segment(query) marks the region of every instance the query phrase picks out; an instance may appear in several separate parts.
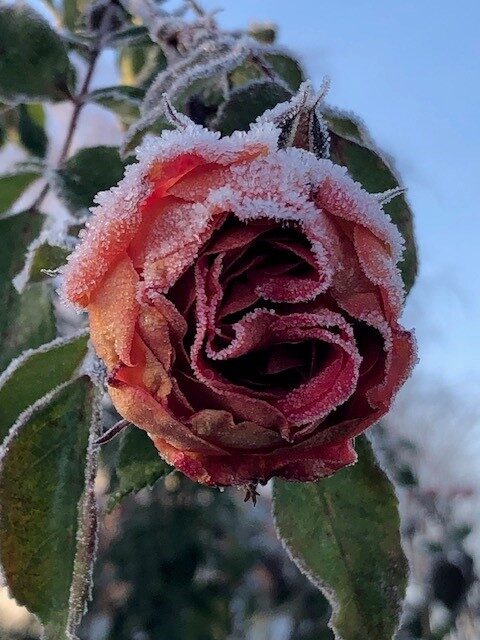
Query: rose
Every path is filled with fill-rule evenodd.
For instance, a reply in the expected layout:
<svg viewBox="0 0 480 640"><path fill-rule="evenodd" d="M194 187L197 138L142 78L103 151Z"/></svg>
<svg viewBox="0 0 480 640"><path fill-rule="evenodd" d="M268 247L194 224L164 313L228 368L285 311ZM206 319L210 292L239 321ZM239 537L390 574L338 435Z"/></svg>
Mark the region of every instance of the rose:
<svg viewBox="0 0 480 640"><path fill-rule="evenodd" d="M194 124L149 141L139 151L139 163L129 166L119 186L97 196L98 206L65 270L65 295L69 300L88 309L93 344L107 366L110 397L121 415L148 432L163 458L190 477L205 484L225 485L264 481L273 476L305 481L327 475L355 461L353 438L384 415L411 368L414 357L413 337L397 324L403 301L403 287L397 265L402 253L402 238L375 196L366 193L342 168L299 148L278 149L279 130L267 122L254 125L248 133L223 138Z"/></svg>

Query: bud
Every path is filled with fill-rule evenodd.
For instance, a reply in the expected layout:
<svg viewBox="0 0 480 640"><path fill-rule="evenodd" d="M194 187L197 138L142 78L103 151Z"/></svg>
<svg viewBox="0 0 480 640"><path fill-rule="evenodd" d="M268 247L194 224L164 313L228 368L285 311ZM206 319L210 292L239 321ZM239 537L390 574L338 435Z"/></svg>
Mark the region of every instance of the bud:
<svg viewBox="0 0 480 640"><path fill-rule="evenodd" d="M275 42L277 34L277 29L275 24L266 22L262 23L255 22L250 25L249 30L249 34L254 38L260 42L267 44L271 44Z"/></svg>

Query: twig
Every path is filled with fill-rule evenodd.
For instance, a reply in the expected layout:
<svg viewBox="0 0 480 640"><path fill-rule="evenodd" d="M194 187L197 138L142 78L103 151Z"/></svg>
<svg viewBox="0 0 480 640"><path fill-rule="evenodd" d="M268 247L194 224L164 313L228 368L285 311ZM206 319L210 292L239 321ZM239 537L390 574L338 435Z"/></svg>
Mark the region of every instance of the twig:
<svg viewBox="0 0 480 640"><path fill-rule="evenodd" d="M78 95L73 97L73 103L74 105L66 136L58 159L57 166L60 166L66 158L70 149L73 138L78 122L81 111L85 103L85 98L88 93L89 87L100 52L100 47L97 47L92 51L86 74ZM50 183L45 184L40 193L29 209L31 211L36 210L42 204L50 189Z"/></svg>
<svg viewBox="0 0 480 640"><path fill-rule="evenodd" d="M205 11L200 7L196 0L188 0L188 3L191 7L197 14L198 16L203 17L206 15Z"/></svg>

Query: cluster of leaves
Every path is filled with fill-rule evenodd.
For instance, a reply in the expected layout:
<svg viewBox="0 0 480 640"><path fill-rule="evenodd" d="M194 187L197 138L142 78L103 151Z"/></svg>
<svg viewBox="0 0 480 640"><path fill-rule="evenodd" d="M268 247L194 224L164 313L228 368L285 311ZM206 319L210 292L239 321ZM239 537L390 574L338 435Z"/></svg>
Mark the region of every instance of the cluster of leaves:
<svg viewBox="0 0 480 640"><path fill-rule="evenodd" d="M85 332L57 340L51 276L62 263L87 218L95 194L117 183L135 148L147 133L159 133L173 126L164 113L164 94L177 110L202 125L226 134L245 129L264 111L294 96L305 76L296 58L275 44L273 29L253 29L251 33L221 33L210 16L198 12L191 22L162 10L161 4L144 2L144 15L134 17L116 0L65 0L59 16L56 2L45 6L53 20L44 19L23 4L0 6L0 143L23 146L26 159L0 178L0 298L2 303L0 367L7 367L0 379L2 447L0 556L11 593L42 621L48 640L74 638L88 598L96 538L97 510L93 488L99 453L101 373L85 363L90 357ZM395 495L364 441L360 445L361 461L357 466L323 482L308 485L276 483L274 490L277 527L292 556L317 584L327 581L338 602L333 623L346 640L388 640L395 628L407 570L400 549ZM360 120L328 107L322 102L315 113L327 134L332 160L343 165L371 192L401 194L384 206L407 240L407 253L401 269L407 289L413 284L416 268L411 213L391 163L376 150ZM112 490L110 508L126 494L152 484L171 470L159 460L149 441L129 431L123 435L117 462L117 484ZM71 143L80 112L86 104L98 104L116 114L125 131L123 146L88 147L71 154ZM71 118L58 159L53 158L45 125L50 102L69 102ZM119 64L117 84L95 90L89 88L97 60L105 49L114 50ZM58 221L45 206L45 196L52 189L69 212L62 222L63 240L58 240ZM18 211L17 201L39 180L39 186L26 210Z"/></svg>

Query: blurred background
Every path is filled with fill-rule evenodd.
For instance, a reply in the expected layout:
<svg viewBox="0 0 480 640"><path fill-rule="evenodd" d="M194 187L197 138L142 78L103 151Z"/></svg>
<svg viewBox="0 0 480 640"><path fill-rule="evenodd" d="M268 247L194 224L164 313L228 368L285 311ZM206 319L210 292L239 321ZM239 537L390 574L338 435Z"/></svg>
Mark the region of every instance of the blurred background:
<svg viewBox="0 0 480 640"><path fill-rule="evenodd" d="M379 147L394 158L414 212L421 271L405 308L404 325L416 328L420 362L381 429L374 434L387 466L398 483L402 510L404 543L412 569L401 639L439 639L474 640L480 637L480 409L477 401L480 390L480 270L478 266L480 227L480 117L480 5L473 0L406 0L388 3L378 0L344 0L328 3L304 0L289 2L244 0L224 4L217 21L227 29L243 28L254 22L272 22L278 27L278 42L298 54L317 88L326 74L332 79L328 102L362 117ZM218 494L195 486L173 475L163 484L129 498L106 518L102 530L93 603L81 636L86 640L206 640L210 639L287 640L321 640L333 637L327 627L328 604L288 559L276 539L270 514L268 486L255 509L243 505L236 490ZM111 113L90 104L83 110L76 146L119 143L122 128ZM0 639L38 638L38 628L23 609L16 607L3 589L0 600ZM59 104L47 108L48 127L55 134L49 157L56 157L69 107ZM99 87L115 84L113 53L107 52L99 62L93 85ZM21 158L21 151L8 144L0 153L0 171ZM220 7L216 0L202 0L206 11ZM31 3L49 18L49 10L38 0ZM49 206L61 208L51 195ZM109 483L107 471L100 483Z"/></svg>

